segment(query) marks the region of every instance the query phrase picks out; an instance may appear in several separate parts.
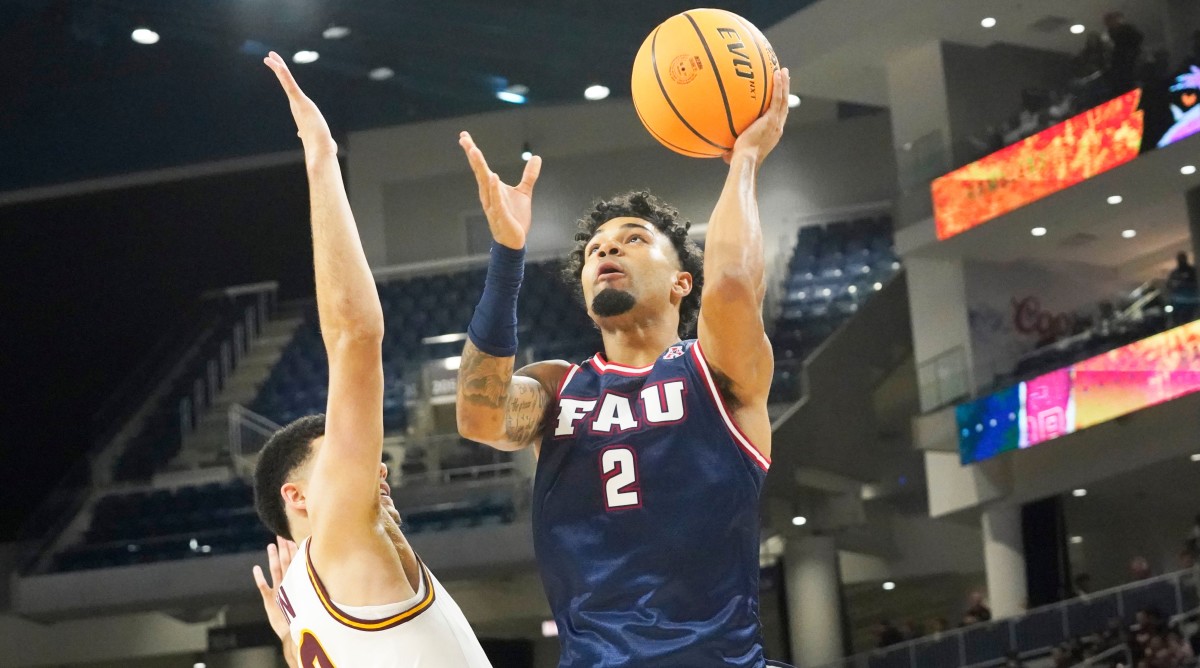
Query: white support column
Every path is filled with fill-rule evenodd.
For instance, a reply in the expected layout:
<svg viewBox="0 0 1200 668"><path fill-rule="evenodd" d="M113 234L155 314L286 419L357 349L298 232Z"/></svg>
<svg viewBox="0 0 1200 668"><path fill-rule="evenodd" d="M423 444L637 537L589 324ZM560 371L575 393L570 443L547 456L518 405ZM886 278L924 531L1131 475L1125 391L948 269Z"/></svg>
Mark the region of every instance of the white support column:
<svg viewBox="0 0 1200 668"><path fill-rule="evenodd" d="M807 536L788 539L784 554L785 578L793 664L800 668L807 668L833 662L842 657L842 636L837 551L833 537Z"/></svg>
<svg viewBox="0 0 1200 668"><path fill-rule="evenodd" d="M1021 509L1018 505L1000 504L986 508L981 518L982 524L986 576L990 608L995 618L1008 617L1022 612L1027 594L1026 574L1022 533Z"/></svg>

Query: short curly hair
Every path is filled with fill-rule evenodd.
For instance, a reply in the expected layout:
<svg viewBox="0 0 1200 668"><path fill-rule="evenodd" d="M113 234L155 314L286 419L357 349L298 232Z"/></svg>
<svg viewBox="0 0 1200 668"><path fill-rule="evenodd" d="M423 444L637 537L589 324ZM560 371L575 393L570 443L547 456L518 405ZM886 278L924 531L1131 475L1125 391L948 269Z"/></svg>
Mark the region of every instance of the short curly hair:
<svg viewBox="0 0 1200 668"><path fill-rule="evenodd" d="M600 226L612 219L624 217L640 218L652 224L670 239L680 261L681 268L692 275L693 283L692 291L680 302L678 334L683 339L692 331L699 314L703 281L703 250L687 236L692 222L680 219L679 211L647 191L631 191L596 203L588 213L578 221L578 230L575 236L575 246L570 252L563 270L563 276L568 285L574 286L576 296L583 301L582 270L585 259L585 248Z"/></svg>

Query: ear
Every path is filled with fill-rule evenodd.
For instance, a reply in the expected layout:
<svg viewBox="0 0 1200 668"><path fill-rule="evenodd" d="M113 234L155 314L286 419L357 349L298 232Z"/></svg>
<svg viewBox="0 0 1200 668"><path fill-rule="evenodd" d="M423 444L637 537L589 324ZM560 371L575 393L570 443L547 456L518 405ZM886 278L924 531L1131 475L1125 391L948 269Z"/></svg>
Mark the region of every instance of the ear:
<svg viewBox="0 0 1200 668"><path fill-rule="evenodd" d="M693 278L690 272L683 271L677 272L672 287L672 293L676 300L680 301L685 297L690 294L693 288Z"/></svg>
<svg viewBox="0 0 1200 668"><path fill-rule="evenodd" d="M298 485L294 482L287 482L281 487L280 492L286 507L299 512L306 513L307 509L305 491Z"/></svg>

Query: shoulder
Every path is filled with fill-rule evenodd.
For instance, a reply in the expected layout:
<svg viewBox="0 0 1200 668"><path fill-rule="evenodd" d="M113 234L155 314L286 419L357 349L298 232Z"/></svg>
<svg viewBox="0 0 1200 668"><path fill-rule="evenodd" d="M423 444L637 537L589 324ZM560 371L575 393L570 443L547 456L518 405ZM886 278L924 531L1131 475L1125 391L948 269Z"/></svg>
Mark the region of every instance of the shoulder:
<svg viewBox="0 0 1200 668"><path fill-rule="evenodd" d="M514 372L514 376L521 376L531 378L539 382L542 386L551 396L556 395L560 384L570 370L575 365L563 360L547 360L530 364L521 368Z"/></svg>

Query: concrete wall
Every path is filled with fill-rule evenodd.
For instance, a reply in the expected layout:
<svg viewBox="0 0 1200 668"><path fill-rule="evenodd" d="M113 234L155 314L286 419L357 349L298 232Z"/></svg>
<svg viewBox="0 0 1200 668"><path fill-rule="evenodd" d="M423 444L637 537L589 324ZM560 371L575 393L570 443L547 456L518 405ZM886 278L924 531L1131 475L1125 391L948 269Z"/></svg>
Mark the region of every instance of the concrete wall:
<svg viewBox="0 0 1200 668"><path fill-rule="evenodd" d="M571 243L575 222L594 200L632 189L648 188L668 200L697 225L706 222L724 181L726 169L722 161L683 158L659 146L643 129L626 99L602 103L523 109L353 133L348 144L348 177L352 205L374 266L465 256L466 234L462 219L480 214L477 189L465 159L456 143L459 130L470 131L499 175L509 182L518 180L523 166L518 154L526 140L545 162L534 200L534 224L528 244L531 252L566 249ZM837 122L827 108L806 104L793 110L783 141L764 165L759 188L760 211L768 241L783 240L788 251L798 221L806 216L858 204L888 200L893 196L895 179L888 117L883 114Z"/></svg>

